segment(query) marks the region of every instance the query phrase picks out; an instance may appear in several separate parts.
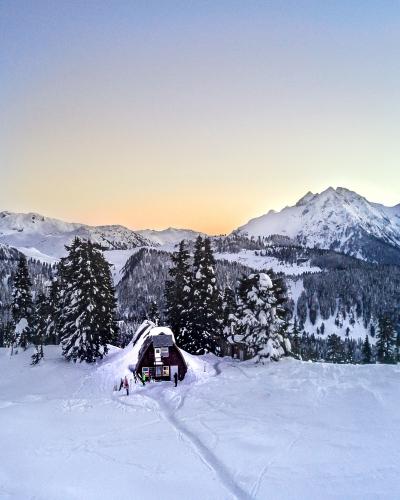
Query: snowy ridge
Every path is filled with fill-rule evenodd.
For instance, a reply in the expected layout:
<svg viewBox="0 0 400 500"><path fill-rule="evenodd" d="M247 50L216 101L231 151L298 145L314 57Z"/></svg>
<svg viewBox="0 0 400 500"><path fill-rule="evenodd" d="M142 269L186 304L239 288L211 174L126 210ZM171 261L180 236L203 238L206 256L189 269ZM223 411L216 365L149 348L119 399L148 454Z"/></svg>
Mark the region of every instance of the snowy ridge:
<svg viewBox="0 0 400 500"><path fill-rule="evenodd" d="M98 226L93 226L77 223L70 223L33 213L24 214L5 212L0 212L0 242L5 243L20 249L29 256L36 251L42 254L42 258L58 258L65 254L65 245L70 243L75 236L88 239L101 245L108 249L126 250L135 248L139 246L146 246L152 244L145 237L123 226L118 225Z"/></svg>
<svg viewBox="0 0 400 500"><path fill-rule="evenodd" d="M137 233L153 243L154 244L163 246L166 245L170 246L178 244L180 241L184 240L188 241L195 240L199 235L203 237L206 236L205 234L200 232L194 231L190 229L179 229L170 227L163 230L151 230L149 229L136 231Z"/></svg>
<svg viewBox="0 0 400 500"><path fill-rule="evenodd" d="M319 194L308 193L293 206L284 208L279 212L270 211L265 215L251 220L245 225L238 228L236 232L246 234L251 237L265 237L277 234L286 236L294 240L300 245L334 250L365 259L374 260L371 246L377 241L400 251L400 205L390 207L370 202L363 197L352 191L339 187L335 190L331 187Z"/></svg>

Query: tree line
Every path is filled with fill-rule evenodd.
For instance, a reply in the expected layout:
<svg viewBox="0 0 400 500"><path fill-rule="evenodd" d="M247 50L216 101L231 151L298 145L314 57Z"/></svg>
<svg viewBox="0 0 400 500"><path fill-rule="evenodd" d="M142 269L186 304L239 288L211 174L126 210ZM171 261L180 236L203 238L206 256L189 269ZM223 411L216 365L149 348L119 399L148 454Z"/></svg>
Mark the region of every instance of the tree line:
<svg viewBox="0 0 400 500"><path fill-rule="evenodd" d="M92 362L105 356L108 351L108 345L115 343L118 331L116 316L116 301L109 263L105 260L100 246L89 241L75 238L70 246L67 245L68 255L59 261L56 275L52 280L45 293L39 293L34 299L26 258L21 255L14 280L11 309L11 319L5 327L5 345L11 348L11 354L17 354L20 349L24 350L30 345L35 345L35 351L31 358L34 365L44 357L43 345L61 343L63 356L70 361L83 361Z"/></svg>

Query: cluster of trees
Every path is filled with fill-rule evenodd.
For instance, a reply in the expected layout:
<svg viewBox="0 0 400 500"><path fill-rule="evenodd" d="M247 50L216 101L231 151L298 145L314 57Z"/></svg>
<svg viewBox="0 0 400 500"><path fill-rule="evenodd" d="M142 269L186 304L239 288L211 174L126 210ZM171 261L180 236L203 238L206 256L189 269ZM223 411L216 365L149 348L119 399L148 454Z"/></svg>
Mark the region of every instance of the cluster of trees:
<svg viewBox="0 0 400 500"><path fill-rule="evenodd" d="M132 328L142 322L144 318L152 319L151 310L155 301L159 311L160 323L166 323L165 284L169 276L169 270L173 264L170 253L152 248L141 248L130 257L123 268L121 280L117 283L116 288L118 303L118 316ZM252 273L251 269L235 261L217 259L215 266L215 275L218 288L223 290L227 287L234 288L241 277ZM194 252L194 243L186 243L186 248L192 255Z"/></svg>
<svg viewBox="0 0 400 500"><path fill-rule="evenodd" d="M179 345L190 353L201 354L208 352L219 354L224 353L224 345L238 341L245 345L250 355L274 359L278 359L291 349L286 337L287 324L286 289L282 280L264 273L255 273L241 277L237 288L226 287L223 293L217 282L215 270L216 266L210 239L199 236L194 244L194 253L192 258L183 240L180 244L178 251L172 255L172 265L165 288L166 318L176 335Z"/></svg>
<svg viewBox="0 0 400 500"><path fill-rule="evenodd" d="M353 312L356 318L362 320L365 328L376 318L391 314L391 319L396 323L400 318L395 316L396 312L400 310L400 296L398 292L400 288L400 266L378 266L361 264L350 269L338 269L323 273L305 274L299 279L303 280L304 289L297 302L296 314L301 324L305 323L308 315L313 325L319 315L324 321L337 314L344 319Z"/></svg>
<svg viewBox="0 0 400 500"><path fill-rule="evenodd" d="M47 288L47 293L39 293L33 298L31 282L25 257L20 258L14 280L13 294L11 308L12 320L7 324L5 344L10 347L12 353L18 353L18 349L26 349L29 344L36 346L31 363L36 364L44 357L43 348L45 344L61 343L63 356L68 360L93 362L107 354L108 344L115 343L118 331L118 325L116 319L116 299L109 265L104 258L99 245L76 238L68 248L68 255L59 262L56 276Z"/></svg>
<svg viewBox="0 0 400 500"><path fill-rule="evenodd" d="M380 363L395 363L400 362L400 332L397 332L393 321L387 316L383 316L379 319L375 334L376 336L376 344L371 344L368 334L364 339L355 339L348 337L342 338L334 333L324 336L318 336L302 331L296 318L290 333L290 338L293 356L306 361L325 361L335 363L360 363L367 364L379 362Z"/></svg>

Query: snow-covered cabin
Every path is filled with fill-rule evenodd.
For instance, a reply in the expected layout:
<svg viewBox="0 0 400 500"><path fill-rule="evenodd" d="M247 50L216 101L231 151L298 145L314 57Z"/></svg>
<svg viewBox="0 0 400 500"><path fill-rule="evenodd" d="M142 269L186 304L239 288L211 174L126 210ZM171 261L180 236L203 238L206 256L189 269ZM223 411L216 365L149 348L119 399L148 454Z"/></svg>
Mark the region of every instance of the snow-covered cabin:
<svg viewBox="0 0 400 500"><path fill-rule="evenodd" d="M169 327L157 327L149 321L145 321L138 329L132 341L133 347L137 352L137 359L135 364L129 366L130 370L135 372L140 376L146 375L146 378L151 378L155 380L174 380L174 374L177 373L179 380L183 380L187 371L187 365L182 353L176 344L173 333Z"/></svg>

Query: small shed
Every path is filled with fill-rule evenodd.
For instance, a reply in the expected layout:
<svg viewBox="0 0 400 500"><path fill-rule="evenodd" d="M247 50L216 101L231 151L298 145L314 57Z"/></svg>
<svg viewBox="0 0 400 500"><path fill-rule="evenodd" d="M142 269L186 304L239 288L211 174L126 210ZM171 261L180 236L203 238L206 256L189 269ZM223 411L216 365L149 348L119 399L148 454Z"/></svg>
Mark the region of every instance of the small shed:
<svg viewBox="0 0 400 500"><path fill-rule="evenodd" d="M167 327L153 327L148 332L144 339L139 351L137 362L134 369L137 375L141 377L144 375L149 378L159 381L166 381L173 380L176 372L178 376L178 380L183 380L187 371L187 365L182 353L176 344L172 331Z"/></svg>

